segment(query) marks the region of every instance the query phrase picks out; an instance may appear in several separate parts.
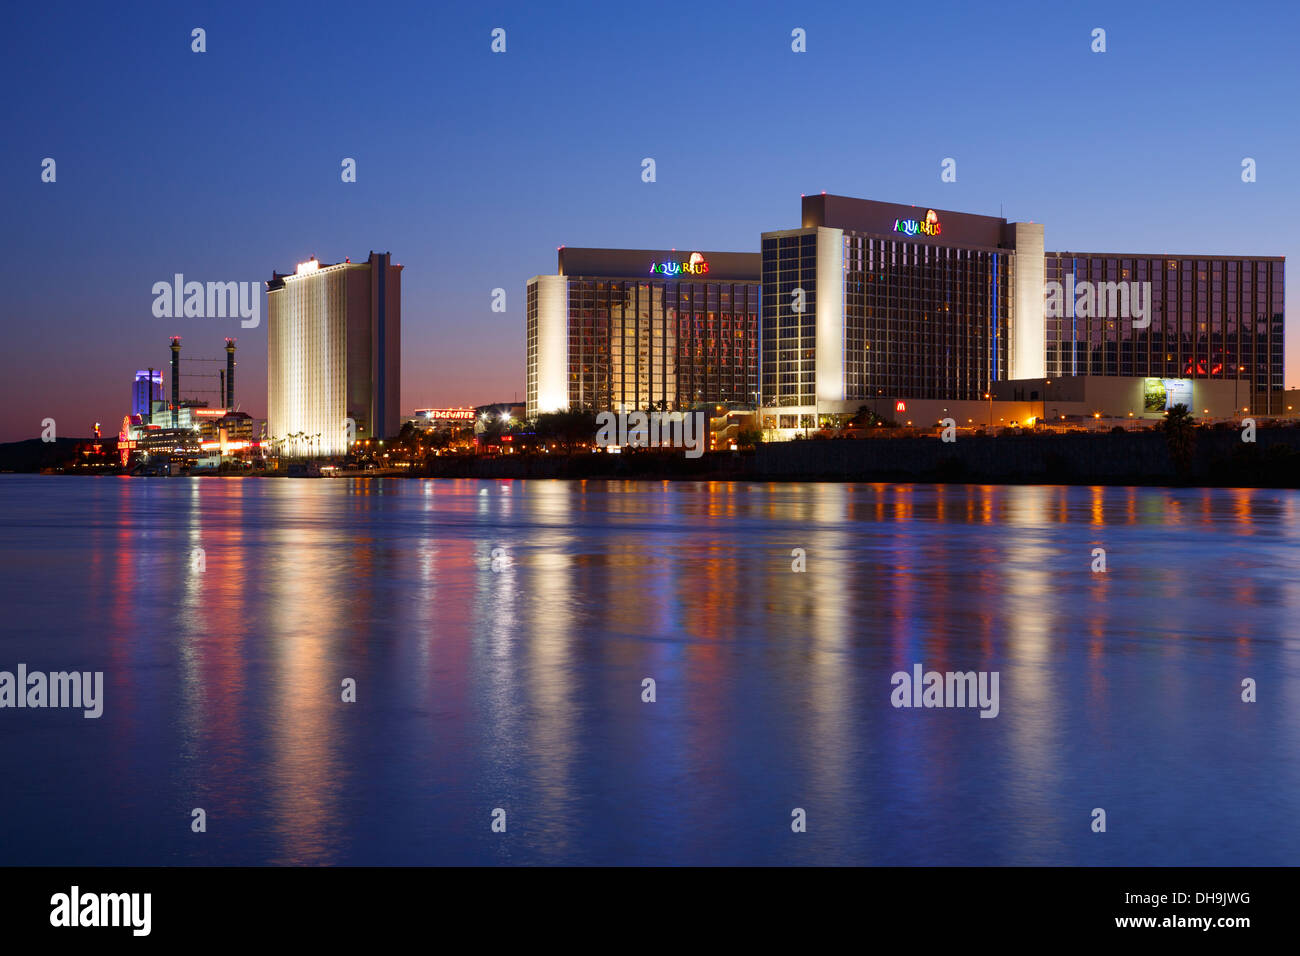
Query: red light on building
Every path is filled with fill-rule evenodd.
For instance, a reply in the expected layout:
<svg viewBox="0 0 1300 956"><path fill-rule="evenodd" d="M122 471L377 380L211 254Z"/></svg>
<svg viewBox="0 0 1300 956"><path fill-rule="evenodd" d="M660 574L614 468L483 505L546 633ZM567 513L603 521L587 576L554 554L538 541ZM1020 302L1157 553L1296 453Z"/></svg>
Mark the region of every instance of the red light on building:
<svg viewBox="0 0 1300 956"><path fill-rule="evenodd" d="M906 412L906 403L901 400L896 402L895 410L898 412Z"/></svg>

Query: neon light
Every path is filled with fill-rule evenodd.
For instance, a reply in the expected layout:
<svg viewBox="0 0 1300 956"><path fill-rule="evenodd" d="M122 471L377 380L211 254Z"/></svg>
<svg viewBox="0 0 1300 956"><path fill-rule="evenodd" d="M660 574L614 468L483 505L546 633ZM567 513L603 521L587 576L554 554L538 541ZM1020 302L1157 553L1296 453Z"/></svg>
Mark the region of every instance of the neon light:
<svg viewBox="0 0 1300 956"><path fill-rule="evenodd" d="M313 258L305 262L297 264L295 275L300 275L319 271L319 261Z"/></svg>
<svg viewBox="0 0 1300 956"><path fill-rule="evenodd" d="M429 419L450 420L461 420L466 421L473 420L475 416L473 408L447 408L443 409L416 409L415 414Z"/></svg>
<svg viewBox="0 0 1300 956"><path fill-rule="evenodd" d="M681 274L702 275L708 273L709 265L701 253L693 252L686 262L668 261L656 263L652 262L650 269L650 275L659 274L673 276Z"/></svg>
<svg viewBox="0 0 1300 956"><path fill-rule="evenodd" d="M920 234L931 236L937 236L941 234L941 226L936 211L932 209L927 211L924 222L912 219L896 219L893 231L903 233L909 236Z"/></svg>

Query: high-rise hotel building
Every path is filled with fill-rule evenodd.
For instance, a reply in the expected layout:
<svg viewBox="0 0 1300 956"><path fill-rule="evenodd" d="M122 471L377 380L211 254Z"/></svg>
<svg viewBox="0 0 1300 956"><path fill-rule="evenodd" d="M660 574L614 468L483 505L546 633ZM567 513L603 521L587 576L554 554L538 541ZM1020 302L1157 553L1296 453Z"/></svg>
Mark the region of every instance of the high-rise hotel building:
<svg viewBox="0 0 1300 956"><path fill-rule="evenodd" d="M946 402L982 399L996 382L1024 382L1016 397L1036 400L1048 379L1070 377L1239 380L1242 406L1261 414L1278 414L1283 404L1284 258L1047 252L1043 224L821 194L803 197L801 228L762 234L761 392L764 420L779 428L810 427L820 415L851 411L878 398ZM1150 283L1145 316L1128 307L1131 284ZM1076 298L1073 291L1087 287L1087 298Z"/></svg>
<svg viewBox="0 0 1300 956"><path fill-rule="evenodd" d="M560 248L557 274L533 276L527 283L527 416L564 409L588 408L599 411L681 410L706 401L756 405L758 401L759 257L758 253Z"/></svg>
<svg viewBox="0 0 1300 956"><path fill-rule="evenodd" d="M764 409L780 414L785 428L812 425L816 415L847 411L879 396L922 399L980 400L993 380L1041 377L1043 369L1043 225L984 216L826 195L804 196L800 229L762 233L761 395Z"/></svg>
<svg viewBox="0 0 1300 956"><path fill-rule="evenodd" d="M863 405L923 422L958 412L950 405L993 396L1044 404L1072 379L1070 394L1105 396L1123 414L1147 392L1188 395L1199 414L1274 414L1283 412L1284 258L1212 255L1047 252L1042 223L821 194L803 197L800 227L761 234L760 254L561 249L558 274L529 280L527 309L528 415L559 408L680 409L701 401L759 405L764 429L786 431L816 426L820 416L855 412Z"/></svg>
<svg viewBox="0 0 1300 956"><path fill-rule="evenodd" d="M395 436L400 426L400 359L401 265L392 265L391 254L371 252L367 261L324 264L313 259L299 264L293 274L274 274L268 284L268 437L290 452L323 455L346 453L349 418L355 424L355 440Z"/></svg>

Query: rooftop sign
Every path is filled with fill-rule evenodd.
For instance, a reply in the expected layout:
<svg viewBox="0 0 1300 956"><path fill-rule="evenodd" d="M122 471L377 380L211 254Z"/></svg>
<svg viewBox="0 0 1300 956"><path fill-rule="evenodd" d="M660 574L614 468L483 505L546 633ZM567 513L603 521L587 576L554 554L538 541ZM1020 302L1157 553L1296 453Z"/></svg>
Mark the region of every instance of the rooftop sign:
<svg viewBox="0 0 1300 956"><path fill-rule="evenodd" d="M912 219L896 219L892 230L910 236L919 234L931 236L937 236L941 234L941 227L936 210L929 209L923 221Z"/></svg>
<svg viewBox="0 0 1300 956"><path fill-rule="evenodd" d="M674 276L683 274L696 275L705 275L709 270L709 265L701 253L693 252L687 261L676 261L652 262L650 269L650 275L663 275Z"/></svg>

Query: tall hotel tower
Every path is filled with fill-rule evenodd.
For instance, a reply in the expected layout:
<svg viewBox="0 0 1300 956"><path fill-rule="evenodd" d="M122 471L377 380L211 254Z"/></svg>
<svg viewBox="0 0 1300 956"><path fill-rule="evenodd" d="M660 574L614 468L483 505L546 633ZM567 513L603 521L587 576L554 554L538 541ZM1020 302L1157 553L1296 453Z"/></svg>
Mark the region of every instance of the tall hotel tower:
<svg viewBox="0 0 1300 956"><path fill-rule="evenodd" d="M792 425L813 424L815 413L851 411L878 394L911 399L980 399L996 380L1042 378L1044 363L1044 227L1040 224L1008 222L1004 219L827 195L804 197L801 228L762 234L762 404L790 416Z"/></svg>
<svg viewBox="0 0 1300 956"><path fill-rule="evenodd" d="M391 254L371 252L367 262L323 264L313 259L298 265L294 274L273 274L268 287L268 436L292 453L323 455L346 454L349 418L355 424L355 440L395 436L400 424L400 361L401 265L391 264Z"/></svg>

